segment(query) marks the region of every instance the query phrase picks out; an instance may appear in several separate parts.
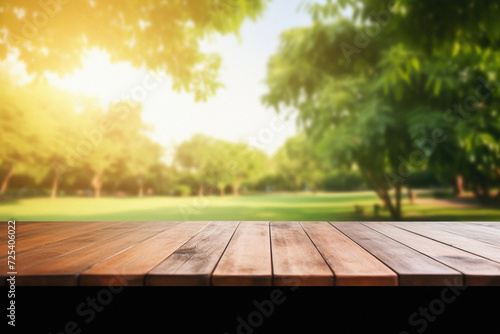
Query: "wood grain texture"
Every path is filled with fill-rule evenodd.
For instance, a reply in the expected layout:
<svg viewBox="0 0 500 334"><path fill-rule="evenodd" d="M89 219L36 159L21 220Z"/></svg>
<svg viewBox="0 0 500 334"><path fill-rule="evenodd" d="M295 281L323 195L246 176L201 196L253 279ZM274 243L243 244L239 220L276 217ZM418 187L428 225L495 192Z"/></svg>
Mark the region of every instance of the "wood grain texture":
<svg viewBox="0 0 500 334"><path fill-rule="evenodd" d="M44 230L25 238L19 238L16 243L16 252L19 252L54 242L72 237L105 227L107 227L113 224L117 224L117 222L110 223L108 222L69 222L63 223L61 222L59 227L43 229Z"/></svg>
<svg viewBox="0 0 500 334"><path fill-rule="evenodd" d="M97 229L92 228L92 232L76 235L84 237L74 240L71 238L54 238L59 241L51 242L51 235L55 230L62 231L67 231L74 223L61 222L57 222L57 229L51 228L47 228L48 225L44 223L28 223L24 223L22 227L33 227L32 233L26 234L25 237L17 235L16 229L16 246L15 271L21 273L27 268L36 264L64 254L86 246L93 242L87 240L89 235L98 233L104 229L109 229L119 225L120 223L113 222L100 224ZM5 280L7 273L13 270L7 270L8 265L7 258L3 258L0 262L0 279L3 284ZM47 240L46 242L32 247L18 247L19 243L24 244L29 243L33 235L36 235L35 240ZM79 223L75 228L79 228L88 223ZM69 233L70 236L76 233ZM5 252L5 257L7 256L7 252ZM126 227L124 231L128 230Z"/></svg>
<svg viewBox="0 0 500 334"><path fill-rule="evenodd" d="M473 286L496 285L500 285L500 264L436 241L416 234L400 228L396 226L384 223L368 224L369 227L402 243L418 251L431 257L436 260L457 270L464 274L464 285Z"/></svg>
<svg viewBox="0 0 500 334"><path fill-rule="evenodd" d="M41 230L46 229L57 227L64 227L65 225L64 223L54 222L19 222L17 220L15 224L16 228L16 236L21 238L21 237L25 238L35 233L39 233ZM8 241L8 237L6 233L2 233L0 236L0 245L3 245L4 241ZM7 232L7 222L1 222L1 230Z"/></svg>
<svg viewBox="0 0 500 334"><path fill-rule="evenodd" d="M205 286L210 285L210 281L211 275L215 268L239 223L234 221L227 221L223 222L212 222L185 244L147 274L145 280L146 285L167 286L189 286L198 285Z"/></svg>
<svg viewBox="0 0 500 334"><path fill-rule="evenodd" d="M386 236L359 223L349 222L332 222L330 223L358 244L380 260L398 274L399 278L399 285L408 286L442 286L449 282L457 282L458 285L463 285L462 274L446 266Z"/></svg>
<svg viewBox="0 0 500 334"><path fill-rule="evenodd" d="M310 222L66 222L16 222L16 257L17 285L153 285L333 285L389 285L397 283L403 285L500 285L499 222L348 222L344 223ZM7 269L7 254L2 254L0 264L0 277L4 286ZM4 221L0 227L8 229ZM6 236L2 235L3 243L7 242Z"/></svg>
<svg viewBox="0 0 500 334"><path fill-rule="evenodd" d="M500 230L487 226L476 224L457 222L449 222L445 223L431 223L431 226L448 232L456 234L473 239L479 241L494 245L498 247L500 246Z"/></svg>
<svg viewBox="0 0 500 334"><path fill-rule="evenodd" d="M395 224L397 226L415 233L423 235L427 237L441 242L486 258L500 263L500 247L475 240L471 238L459 235L449 232L441 230L438 228L433 226L432 223L423 225L424 224L410 222Z"/></svg>
<svg viewBox="0 0 500 334"><path fill-rule="evenodd" d="M271 251L269 228L269 222L241 222L215 270L212 276L212 285L235 286L261 286L272 285L272 274Z"/></svg>
<svg viewBox="0 0 500 334"><path fill-rule="evenodd" d="M393 286L398 284L397 279L397 275L388 267L364 249L336 229L327 222L301 222L301 224L308 235L333 271L335 276L335 285L342 286Z"/></svg>
<svg viewBox="0 0 500 334"><path fill-rule="evenodd" d="M271 222L271 239L273 270L273 284L285 286L326 286L333 285L334 281L334 276L330 268L298 222Z"/></svg>
<svg viewBox="0 0 500 334"><path fill-rule="evenodd" d="M500 229L500 222L470 222L469 224L477 225L481 225L497 229Z"/></svg>
<svg viewBox="0 0 500 334"><path fill-rule="evenodd" d="M91 286L124 284L130 286L139 286L144 285L144 279L145 275L208 225L209 222L183 222L173 226L166 230L150 238L146 242L142 242L92 267L84 272L80 276L80 285L93 285Z"/></svg>
<svg viewBox="0 0 500 334"><path fill-rule="evenodd" d="M95 243L82 249L72 252L68 254L26 269L22 273L18 273L17 282L20 285L42 285L55 286L78 285L78 275L90 267L115 255L155 235L171 226L172 222L153 222L149 223L135 223L141 227Z"/></svg>
<svg viewBox="0 0 500 334"><path fill-rule="evenodd" d="M70 253L74 251L80 250L102 240L127 232L132 231L140 227L137 223L122 223L120 224L110 224L111 226L83 234L70 238L61 240L48 244L40 246L21 252L16 252L16 270L21 274L28 268ZM7 261L0 261L0 269L2 274L6 273L7 265Z"/></svg>
<svg viewBox="0 0 500 334"><path fill-rule="evenodd" d="M16 239L20 240L21 244L18 251L25 250L23 244L29 244L32 239L39 239L40 234L44 234L45 236L50 238L53 233L57 231L74 229L78 226L79 227L87 225L91 225L92 226L96 224L95 222L87 223L89 222L80 222L76 223L66 222L16 222ZM0 247L7 247L8 238L7 233L0 235ZM0 257L4 257L7 255L2 253ZM4 231L8 231L6 225ZM107 223L103 223L102 227Z"/></svg>

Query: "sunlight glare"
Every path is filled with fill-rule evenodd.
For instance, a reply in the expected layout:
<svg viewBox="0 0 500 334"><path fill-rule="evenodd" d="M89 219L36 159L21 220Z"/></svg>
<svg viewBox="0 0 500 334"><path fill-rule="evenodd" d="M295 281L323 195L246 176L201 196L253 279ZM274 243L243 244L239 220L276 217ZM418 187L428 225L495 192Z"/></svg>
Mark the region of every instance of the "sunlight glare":
<svg viewBox="0 0 500 334"><path fill-rule="evenodd" d="M124 90L124 86L136 75L140 76L143 71L135 68L129 63L124 62L112 63L110 55L102 50L94 49L87 52L82 62L83 68L78 69L71 75L67 75L62 78L55 74L46 74L51 83L63 89L78 93L83 93L99 97L102 103L103 107L106 107L112 102L119 100Z"/></svg>

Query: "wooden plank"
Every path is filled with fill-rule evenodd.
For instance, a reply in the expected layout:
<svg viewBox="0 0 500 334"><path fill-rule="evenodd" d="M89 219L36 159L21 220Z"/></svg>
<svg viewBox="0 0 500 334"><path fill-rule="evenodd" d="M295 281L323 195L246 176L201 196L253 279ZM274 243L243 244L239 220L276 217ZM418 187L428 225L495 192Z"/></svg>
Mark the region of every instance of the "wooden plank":
<svg viewBox="0 0 500 334"><path fill-rule="evenodd" d="M84 272L80 275L79 284L96 286L103 285L107 286L112 285L118 285L139 286L144 285L144 276L156 266L164 260L185 243L207 226L209 222L204 221L202 222L186 222L176 225L153 237L144 242L137 244L130 248L92 267Z"/></svg>
<svg viewBox="0 0 500 334"><path fill-rule="evenodd" d="M230 222L212 222L199 233L147 274L145 279L146 285L167 286L189 286L200 285L205 286L210 285L210 281L211 275L236 229L239 223L234 221Z"/></svg>
<svg viewBox="0 0 500 334"><path fill-rule="evenodd" d="M497 229L500 229L500 222L471 222L471 223L479 225L483 225L489 227Z"/></svg>
<svg viewBox="0 0 500 334"><path fill-rule="evenodd" d="M391 269L328 223L326 222L301 222L302 226L333 271L335 276L335 285L342 286L393 286L398 284L397 279L397 275Z"/></svg>
<svg viewBox="0 0 500 334"><path fill-rule="evenodd" d="M16 221L16 262L16 271L22 270L23 266L22 264L27 262L25 261L24 252L33 249L38 249L47 244L42 240L45 240L50 245L55 231L66 231L69 236L73 235L77 235L80 233L67 232L76 229L81 231L81 227L87 225L91 226L91 230L96 231L100 229L118 224L118 222L103 222L97 227L95 227L95 223L83 222L24 222L19 227ZM0 259L4 258L0 263L0 279L4 284L3 280L7 272L11 272L13 270L7 270L8 264L6 257L8 255L6 251L4 254L0 255ZM7 241L4 245L0 245L0 246L7 250ZM65 240L57 235L55 240ZM43 242L31 242L34 240L40 240ZM30 231L24 233L25 229Z"/></svg>
<svg viewBox="0 0 500 334"><path fill-rule="evenodd" d="M49 236L53 232L59 230L63 230L71 228L75 225L82 226L89 223L83 222L68 223L66 222L16 222L16 240L22 240L22 242L29 241L28 237L29 238L33 237L38 236L43 233ZM7 233L0 235L0 247L7 247L8 238ZM0 257L4 257L7 255L2 253ZM5 227L5 231L7 231L7 227Z"/></svg>
<svg viewBox="0 0 500 334"><path fill-rule="evenodd" d="M423 235L427 237L452 246L472 253L500 263L500 247L482 242L463 236L441 230L431 224L422 225L418 223L406 222L404 223L394 223L394 225L412 232Z"/></svg>
<svg viewBox="0 0 500 334"><path fill-rule="evenodd" d="M64 228L62 225L60 228L44 230L31 236L25 238L21 238L16 241L16 253L61 240L67 239L78 235L82 234L118 223L119 222L90 222L82 224L78 222L64 222Z"/></svg>
<svg viewBox="0 0 500 334"><path fill-rule="evenodd" d="M263 285L272 283L282 285L332 285L334 281L338 285L383 285L388 282L395 283L395 274L389 268L397 272L400 284L433 285L450 284L483 285L500 285L500 262L490 258L499 255L497 224L475 222L369 223L281 222L272 223L260 222L217 222L188 222L177 225L173 222L128 223L82 222L76 223L54 222L16 222L17 285L72 285L80 283L87 285L138 285L158 278L161 285ZM0 261L0 275L7 273L6 261ZM385 269L388 276L379 276L372 272ZM168 269L154 277L154 271L161 269L162 265ZM17 250L19 243L26 245L33 242L21 251Z"/></svg>
<svg viewBox="0 0 500 334"><path fill-rule="evenodd" d="M224 286L267 286L272 285L272 274L271 251L269 228L269 222L252 222L248 221L240 223L230 243L224 253L212 276L212 284Z"/></svg>
<svg viewBox="0 0 500 334"><path fill-rule="evenodd" d="M111 226L79 235L71 238L61 240L48 244L29 249L21 252L16 252L16 270L21 273L28 268L84 248L89 246L99 241L104 240L117 235L140 228L140 224L133 222L124 222L126 223L110 224ZM0 273L5 274L7 271L7 261L0 261Z"/></svg>
<svg viewBox="0 0 500 334"><path fill-rule="evenodd" d="M16 235L23 237L29 237L38 234L42 232L54 231L64 229L72 228L76 226L94 225L97 223L107 224L109 222L16 222Z"/></svg>
<svg viewBox="0 0 500 334"><path fill-rule="evenodd" d="M334 282L334 276L331 270L315 246L309 238L298 222L271 222L271 243L273 267L273 284L284 286L331 286Z"/></svg>
<svg viewBox="0 0 500 334"><path fill-rule="evenodd" d="M432 223L432 226L445 231L467 237L475 240L480 241L491 244L496 246L500 246L500 230L486 226L472 223L455 222L453 223Z"/></svg>
<svg viewBox="0 0 500 334"><path fill-rule="evenodd" d="M172 222L152 222L148 223L136 223L141 227L136 230L131 230L105 240L92 244L92 245L65 255L29 268L18 274L16 282L20 285L56 285L60 286L73 285L77 285L78 281L78 275L90 267L131 247L136 244L145 240L155 235L171 226Z"/></svg>
<svg viewBox="0 0 500 334"><path fill-rule="evenodd" d="M16 221L16 237L25 237L30 235L34 233L39 233L39 231L46 229L57 227L64 225L59 222L24 222ZM0 234L0 242L4 243L4 241L8 240L8 236L5 234ZM2 222L2 231L7 231L7 222Z"/></svg>
<svg viewBox="0 0 500 334"><path fill-rule="evenodd" d="M435 259L436 260L453 268L461 272L465 275L465 279L464 284L472 286L493 285L500 285L500 265L497 263L439 242L413 233L390 224L382 223L372 223L367 225L371 228L412 248Z"/></svg>
<svg viewBox="0 0 500 334"><path fill-rule="evenodd" d="M346 222L332 222L330 223L358 244L380 260L398 274L399 278L399 285L410 286L423 286L446 285L446 282L453 282L457 285L463 284L462 274L438 262L433 259L414 250L368 227L358 223Z"/></svg>

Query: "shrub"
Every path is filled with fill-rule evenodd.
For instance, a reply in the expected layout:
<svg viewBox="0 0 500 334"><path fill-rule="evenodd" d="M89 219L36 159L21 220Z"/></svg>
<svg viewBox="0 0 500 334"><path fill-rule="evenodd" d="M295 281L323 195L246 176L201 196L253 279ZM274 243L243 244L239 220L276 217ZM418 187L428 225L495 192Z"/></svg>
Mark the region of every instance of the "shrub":
<svg viewBox="0 0 500 334"><path fill-rule="evenodd" d="M438 179L435 173L429 170L425 170L423 171L416 171L410 175L409 179L408 179L410 187L415 188L420 188L441 187L445 185Z"/></svg>
<svg viewBox="0 0 500 334"><path fill-rule="evenodd" d="M363 178L359 171L332 171L325 177L324 182L324 189L328 191L350 191L357 190L365 188L365 183Z"/></svg>
<svg viewBox="0 0 500 334"><path fill-rule="evenodd" d="M173 187L174 192L174 196L185 197L191 195L191 189L189 186L183 185L177 185Z"/></svg>

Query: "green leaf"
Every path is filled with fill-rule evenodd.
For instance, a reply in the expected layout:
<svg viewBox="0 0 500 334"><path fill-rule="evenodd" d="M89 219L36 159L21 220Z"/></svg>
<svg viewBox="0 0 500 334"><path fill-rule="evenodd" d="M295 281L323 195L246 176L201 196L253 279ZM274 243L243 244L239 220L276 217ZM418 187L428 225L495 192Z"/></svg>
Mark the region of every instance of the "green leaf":
<svg viewBox="0 0 500 334"><path fill-rule="evenodd" d="M457 56L461 48L459 43L457 42L459 41L456 41L453 46L452 56L455 57Z"/></svg>
<svg viewBox="0 0 500 334"><path fill-rule="evenodd" d="M437 96L439 95L441 87L441 79L436 79L434 87L434 95Z"/></svg>
<svg viewBox="0 0 500 334"><path fill-rule="evenodd" d="M413 59L412 57L412 65L416 71L420 71L420 63L418 59L419 58L414 57Z"/></svg>
<svg viewBox="0 0 500 334"><path fill-rule="evenodd" d="M410 80L408 75L409 74L405 72L400 68L398 68L398 71L402 79L409 84L410 84Z"/></svg>

